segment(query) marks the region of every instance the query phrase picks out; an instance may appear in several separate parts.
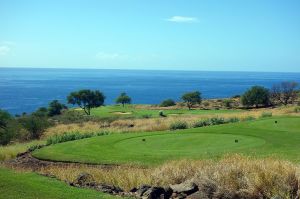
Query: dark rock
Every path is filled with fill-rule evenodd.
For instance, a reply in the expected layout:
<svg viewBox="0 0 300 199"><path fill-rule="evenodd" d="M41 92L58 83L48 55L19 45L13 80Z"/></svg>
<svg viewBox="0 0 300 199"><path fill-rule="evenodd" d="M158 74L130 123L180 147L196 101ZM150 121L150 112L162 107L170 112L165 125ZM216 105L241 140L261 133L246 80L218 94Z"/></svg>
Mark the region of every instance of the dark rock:
<svg viewBox="0 0 300 199"><path fill-rule="evenodd" d="M135 192L138 197L142 197L145 192L152 187L148 185L141 185L138 189L137 187L137 191Z"/></svg>
<svg viewBox="0 0 300 199"><path fill-rule="evenodd" d="M135 187L133 188L128 192L130 192L135 193L137 190L137 188Z"/></svg>
<svg viewBox="0 0 300 199"><path fill-rule="evenodd" d="M164 193L164 198L166 199L170 198L173 192L173 190L169 187L171 186L166 186L165 188L164 186L165 195Z"/></svg>
<svg viewBox="0 0 300 199"><path fill-rule="evenodd" d="M100 185L96 185L95 188L97 190L105 193L114 194L118 194L124 192L121 188L113 185L99 184Z"/></svg>
<svg viewBox="0 0 300 199"><path fill-rule="evenodd" d="M165 195L165 191L164 188L160 187L152 187L150 188L146 191L143 193L142 198L145 199L163 199L165 198L164 193Z"/></svg>
<svg viewBox="0 0 300 199"><path fill-rule="evenodd" d="M209 199L209 197L207 197L207 195L205 193L198 191L192 194L187 197L189 199Z"/></svg>
<svg viewBox="0 0 300 199"><path fill-rule="evenodd" d="M172 192L180 193L184 193L188 195L193 193L197 191L198 191L198 187L195 183L191 182L183 182L183 183L175 185L170 185L170 188L174 191Z"/></svg>
<svg viewBox="0 0 300 199"><path fill-rule="evenodd" d="M74 185L81 186L85 186L89 184L90 183L94 182L94 179L92 175L87 173L82 173L78 175L78 176L73 183Z"/></svg>

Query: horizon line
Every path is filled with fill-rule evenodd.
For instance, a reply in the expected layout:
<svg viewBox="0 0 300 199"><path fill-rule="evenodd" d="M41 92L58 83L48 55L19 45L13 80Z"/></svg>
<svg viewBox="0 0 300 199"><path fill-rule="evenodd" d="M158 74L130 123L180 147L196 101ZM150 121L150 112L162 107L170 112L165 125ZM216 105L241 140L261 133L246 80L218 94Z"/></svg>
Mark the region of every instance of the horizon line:
<svg viewBox="0 0 300 199"><path fill-rule="evenodd" d="M144 69L124 68L104 68L88 67L84 68L76 67L49 67L23 66L18 66L6 67L0 66L0 69L45 69L59 69L86 70L113 70L136 71L173 71L192 72L239 72L252 73L250 72L257 73L300 73L300 71L256 71L236 70L206 70L186 69L148 69L150 68Z"/></svg>

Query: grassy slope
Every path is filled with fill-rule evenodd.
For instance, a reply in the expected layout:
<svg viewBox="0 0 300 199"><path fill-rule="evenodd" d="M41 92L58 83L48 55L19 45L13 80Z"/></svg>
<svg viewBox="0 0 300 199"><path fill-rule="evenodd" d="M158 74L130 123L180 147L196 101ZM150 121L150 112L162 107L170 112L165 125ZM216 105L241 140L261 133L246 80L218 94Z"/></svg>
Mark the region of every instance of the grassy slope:
<svg viewBox="0 0 300 199"><path fill-rule="evenodd" d="M136 163L149 165L163 162L167 160L182 158L207 158L218 157L225 153L234 153L239 152L259 156L267 156L274 155L277 157L287 159L294 161L300 161L298 153L300 149L299 140L300 142L300 117L275 117L254 121L200 128L184 130L173 132L138 133L118 134L87 139L64 143L50 146L34 152L34 155L39 158L66 161L70 161L96 163ZM235 138L240 141L235 143ZM146 142L141 140L146 138Z"/></svg>
<svg viewBox="0 0 300 199"><path fill-rule="evenodd" d="M97 108L91 110L91 114L96 116L103 117L125 117L123 118L130 117L144 117L142 116L158 117L159 115L160 108L154 109L140 108L136 108L136 105L125 105L127 106L123 107L120 105L114 105L110 106L105 106ZM201 110L199 109L189 110L186 108L181 108L183 109L163 110L163 111L165 115L172 114L209 114L228 113L233 113L242 112L242 110ZM122 112L129 113L131 114L118 114L118 112Z"/></svg>
<svg viewBox="0 0 300 199"><path fill-rule="evenodd" d="M37 198L46 199L56 199L74 198L82 199L80 198L106 199L117 198L112 196L91 190L74 188L67 185L54 179L50 179L39 175L34 173L19 173L0 167L0 198L11 199L21 198L24 199L39 199Z"/></svg>

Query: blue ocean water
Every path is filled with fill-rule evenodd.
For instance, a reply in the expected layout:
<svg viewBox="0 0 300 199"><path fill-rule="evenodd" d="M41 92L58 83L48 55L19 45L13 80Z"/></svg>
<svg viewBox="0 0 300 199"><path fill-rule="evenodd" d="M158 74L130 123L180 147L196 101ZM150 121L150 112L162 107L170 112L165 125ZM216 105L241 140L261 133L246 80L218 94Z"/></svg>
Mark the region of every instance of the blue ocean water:
<svg viewBox="0 0 300 199"><path fill-rule="evenodd" d="M8 111L13 114L25 112L31 112L42 106L46 106L52 100L57 99L66 103L66 96L71 92L80 89L97 89L102 91L106 97L105 104L113 104L115 99L121 92L125 92L132 97L133 103L142 104L156 104L167 98L171 98L175 100L180 100L180 97L184 92L197 90L201 91L204 98L211 98L228 97L242 93L251 86L256 85L271 87L272 84L284 81L295 81L300 82L300 73L273 73L251 72L216 72L194 71L158 71L136 70L113 70L91 69L51 69L17 68L0 68L0 108Z"/></svg>

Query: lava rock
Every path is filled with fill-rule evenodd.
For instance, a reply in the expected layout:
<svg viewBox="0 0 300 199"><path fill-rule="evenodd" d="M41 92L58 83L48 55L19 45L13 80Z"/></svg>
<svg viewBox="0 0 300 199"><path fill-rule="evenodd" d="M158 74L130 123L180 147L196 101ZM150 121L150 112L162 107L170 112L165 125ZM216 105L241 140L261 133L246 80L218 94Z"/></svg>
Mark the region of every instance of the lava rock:
<svg viewBox="0 0 300 199"><path fill-rule="evenodd" d="M87 173L80 173L73 183L74 185L81 186L86 186L91 183L94 182L94 179L92 175Z"/></svg>
<svg viewBox="0 0 300 199"><path fill-rule="evenodd" d="M170 185L170 188L174 191L172 192L180 193L184 193L188 195L193 193L197 191L198 191L198 187L195 183L191 182L187 182L189 181L186 182L182 182L184 183L174 185Z"/></svg>

